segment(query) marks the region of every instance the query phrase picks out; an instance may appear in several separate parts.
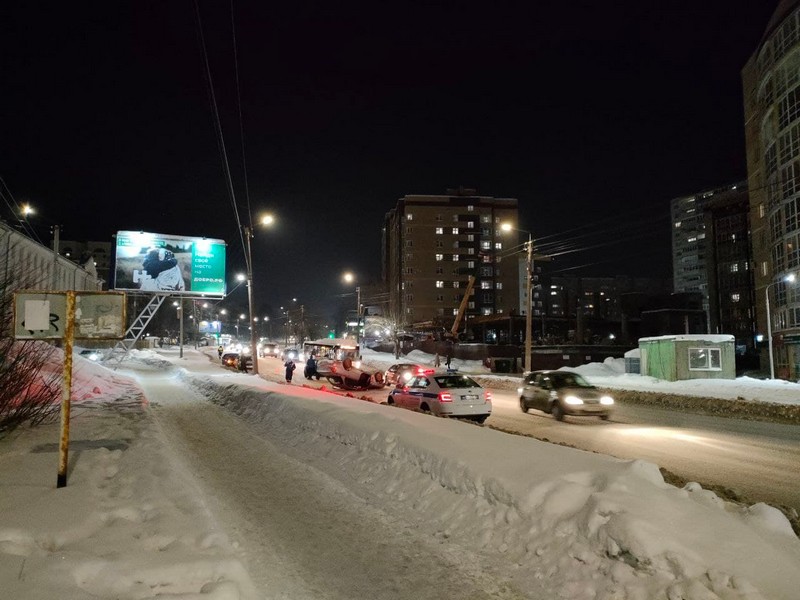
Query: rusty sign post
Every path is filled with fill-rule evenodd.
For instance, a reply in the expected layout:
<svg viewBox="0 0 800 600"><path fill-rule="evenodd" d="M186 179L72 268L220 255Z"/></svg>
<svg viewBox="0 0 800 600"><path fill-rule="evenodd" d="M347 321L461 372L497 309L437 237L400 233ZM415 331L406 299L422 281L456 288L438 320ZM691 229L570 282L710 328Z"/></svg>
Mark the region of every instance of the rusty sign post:
<svg viewBox="0 0 800 600"><path fill-rule="evenodd" d="M59 450L59 464L57 480L57 488L65 487L67 483L69 437L72 377L75 306L75 292L69 291L66 294L66 304L65 327L63 342L64 359L63 372L62 400L60 414L61 420Z"/></svg>

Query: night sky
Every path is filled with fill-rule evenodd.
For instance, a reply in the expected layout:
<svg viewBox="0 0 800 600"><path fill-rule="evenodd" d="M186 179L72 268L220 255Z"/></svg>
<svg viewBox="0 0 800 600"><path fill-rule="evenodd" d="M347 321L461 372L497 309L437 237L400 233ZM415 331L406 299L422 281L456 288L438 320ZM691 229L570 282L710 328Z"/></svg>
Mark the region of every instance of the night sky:
<svg viewBox="0 0 800 600"><path fill-rule="evenodd" d="M520 224L544 244L567 244L584 250L560 257L552 268L574 275L670 276L669 199L746 179L740 71L762 36L778 0L729 1L597 2L282 3L233 0L242 121L240 126L230 2L199 1L202 29L239 211L246 223L248 197L254 218L264 210L276 214L276 227L256 232L253 249L258 311L276 310L294 297L321 314L351 289L341 282L342 271L353 270L364 285L379 280L382 218L404 194L440 194L459 186L475 188L480 194L520 199ZM0 10L0 64L2 68L0 174L17 203L28 201L39 211L31 221L46 242L52 224L63 226L62 239L108 239L119 229L226 239L231 273L244 269L243 253L216 135L194 2L187 0L119 2L8 2ZM245 307L246 296L240 287L231 298ZM0 213L6 222L15 218L4 201Z"/></svg>

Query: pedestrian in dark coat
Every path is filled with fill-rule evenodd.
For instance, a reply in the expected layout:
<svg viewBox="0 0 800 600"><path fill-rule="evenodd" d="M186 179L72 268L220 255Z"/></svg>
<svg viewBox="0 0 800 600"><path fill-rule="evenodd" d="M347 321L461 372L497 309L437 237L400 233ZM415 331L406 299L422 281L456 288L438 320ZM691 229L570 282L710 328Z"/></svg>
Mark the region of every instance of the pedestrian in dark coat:
<svg viewBox="0 0 800 600"><path fill-rule="evenodd" d="M285 369L285 375L286 383L291 384L292 379L294 370L295 370L296 366L292 359L288 358L284 365Z"/></svg>

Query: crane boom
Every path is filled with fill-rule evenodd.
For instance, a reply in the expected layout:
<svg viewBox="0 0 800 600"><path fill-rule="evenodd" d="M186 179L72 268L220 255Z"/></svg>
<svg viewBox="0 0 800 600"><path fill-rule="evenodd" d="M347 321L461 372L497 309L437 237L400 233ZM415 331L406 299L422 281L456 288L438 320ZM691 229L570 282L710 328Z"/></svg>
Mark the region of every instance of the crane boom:
<svg viewBox="0 0 800 600"><path fill-rule="evenodd" d="M474 276L470 275L465 293L459 306L458 312L450 332L452 337L457 339L458 329L463 318L475 280Z"/></svg>

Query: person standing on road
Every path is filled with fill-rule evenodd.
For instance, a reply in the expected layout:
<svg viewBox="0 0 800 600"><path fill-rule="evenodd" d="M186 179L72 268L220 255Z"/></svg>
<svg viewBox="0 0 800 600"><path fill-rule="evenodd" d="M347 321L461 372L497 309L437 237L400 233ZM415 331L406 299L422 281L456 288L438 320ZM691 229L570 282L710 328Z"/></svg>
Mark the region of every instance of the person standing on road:
<svg viewBox="0 0 800 600"><path fill-rule="evenodd" d="M292 359L288 358L284 365L285 369L285 379L287 384L291 384L294 370L295 370L296 366Z"/></svg>
<svg viewBox="0 0 800 600"><path fill-rule="evenodd" d="M438 351L435 355L434 362L434 367L437 367L437 369L440 365L440 357L438 353Z"/></svg>
<svg viewBox="0 0 800 600"><path fill-rule="evenodd" d="M218 356L221 360L222 357L223 351L224 350L222 345L219 345L217 351L218 349Z"/></svg>

